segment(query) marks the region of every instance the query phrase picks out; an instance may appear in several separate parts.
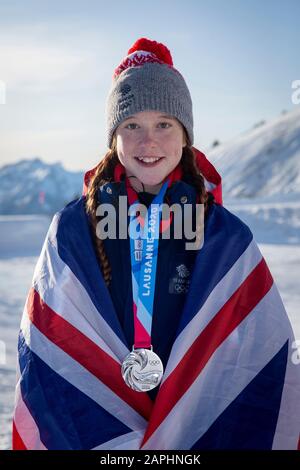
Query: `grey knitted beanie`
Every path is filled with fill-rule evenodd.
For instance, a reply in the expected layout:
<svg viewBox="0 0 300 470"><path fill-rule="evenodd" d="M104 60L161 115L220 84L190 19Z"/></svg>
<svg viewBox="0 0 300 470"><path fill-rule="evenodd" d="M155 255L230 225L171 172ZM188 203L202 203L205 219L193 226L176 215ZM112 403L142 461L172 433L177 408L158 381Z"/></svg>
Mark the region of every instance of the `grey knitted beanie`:
<svg viewBox="0 0 300 470"><path fill-rule="evenodd" d="M107 99L106 108L107 132L107 146L111 149L113 133L123 120L138 112L148 110L161 111L176 117L186 129L191 145L193 144L193 117L191 96L185 81L181 74L174 68L170 51L162 44L142 37L130 48L126 57L116 69L114 73L112 86Z"/></svg>

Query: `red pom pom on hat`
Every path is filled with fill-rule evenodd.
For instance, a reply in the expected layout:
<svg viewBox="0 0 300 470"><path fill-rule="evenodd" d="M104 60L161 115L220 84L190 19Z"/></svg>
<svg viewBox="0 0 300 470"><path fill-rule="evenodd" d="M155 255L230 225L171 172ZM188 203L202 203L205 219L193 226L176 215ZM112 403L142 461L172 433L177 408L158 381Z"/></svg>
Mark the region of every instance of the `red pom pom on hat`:
<svg viewBox="0 0 300 470"><path fill-rule="evenodd" d="M173 66L173 62L171 54L168 48L164 44L156 42L156 41L145 38L139 38L128 51L128 55L136 51L143 50L143 51L152 52L159 59L168 65Z"/></svg>

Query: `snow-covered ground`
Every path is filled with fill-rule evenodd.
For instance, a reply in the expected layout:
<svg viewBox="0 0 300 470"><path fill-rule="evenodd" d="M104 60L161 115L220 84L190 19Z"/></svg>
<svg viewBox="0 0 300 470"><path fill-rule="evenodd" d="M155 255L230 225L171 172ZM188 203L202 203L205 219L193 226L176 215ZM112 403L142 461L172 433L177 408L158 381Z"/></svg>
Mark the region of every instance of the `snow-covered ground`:
<svg viewBox="0 0 300 470"><path fill-rule="evenodd" d="M277 202L273 203L259 204L257 202L241 201L240 203L232 201L225 205L229 210L243 220L251 229L262 253L266 260L280 293L287 312L293 327L295 338L300 339L300 314L299 310L300 300L300 202L282 203Z"/></svg>
<svg viewBox="0 0 300 470"><path fill-rule="evenodd" d="M0 449L6 449L10 447L11 418L13 409L16 360L16 351L18 330L22 311L28 288L29 288L34 267L36 261L36 257L14 257L0 260L0 341L3 341L5 345L6 359L5 364L0 359Z"/></svg>
<svg viewBox="0 0 300 470"><path fill-rule="evenodd" d="M0 254L0 449L8 449L11 444L11 421L14 398L14 389L16 369L16 352L17 338L21 315L28 290L30 286L35 264L50 222L49 216L0 216L0 231L1 235Z"/></svg>
<svg viewBox="0 0 300 470"><path fill-rule="evenodd" d="M0 255L0 345L6 344L6 362L2 364L0 352L0 449L9 449L11 444L11 423L14 399L15 374L17 339L19 324L27 292L29 288L35 264L50 221L46 216L2 216L0 220L1 243ZM300 296L300 232L299 228L300 220L300 203L272 203L260 205L254 202L245 201L239 203L232 201L225 206L241 218L250 226L275 279L294 329L296 339L300 337L300 318L299 314Z"/></svg>

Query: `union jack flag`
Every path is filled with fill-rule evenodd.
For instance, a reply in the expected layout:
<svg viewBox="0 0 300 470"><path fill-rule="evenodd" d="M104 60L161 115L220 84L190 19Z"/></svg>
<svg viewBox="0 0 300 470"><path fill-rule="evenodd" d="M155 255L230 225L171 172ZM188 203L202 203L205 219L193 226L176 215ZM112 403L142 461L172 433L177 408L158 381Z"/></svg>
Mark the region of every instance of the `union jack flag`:
<svg viewBox="0 0 300 470"><path fill-rule="evenodd" d="M54 217L45 241L35 272L24 310L19 337L19 376L16 389L16 401L13 430L13 449L145 449L296 449L299 435L300 412L299 367L292 360L293 334L276 285L248 227L221 205L213 205L205 227L205 243L196 258L189 289L181 320L156 400L152 402L148 394L134 391L127 387L121 376L121 363L132 347L126 341L96 259L83 197L69 205Z"/></svg>

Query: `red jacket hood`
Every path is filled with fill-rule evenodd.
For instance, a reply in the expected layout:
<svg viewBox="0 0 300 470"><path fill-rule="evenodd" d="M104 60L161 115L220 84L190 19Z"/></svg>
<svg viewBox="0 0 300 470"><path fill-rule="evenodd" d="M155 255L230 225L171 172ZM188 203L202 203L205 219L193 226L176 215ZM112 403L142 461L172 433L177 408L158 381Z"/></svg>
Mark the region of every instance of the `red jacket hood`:
<svg viewBox="0 0 300 470"><path fill-rule="evenodd" d="M204 178L207 191L213 194L215 202L222 205L222 182L221 177L215 168L202 152L197 149L193 146L193 150L196 158L196 162L199 169ZM97 166L86 172L84 176L83 191L83 195L86 195L87 189L90 181L94 174L96 170L98 165Z"/></svg>

